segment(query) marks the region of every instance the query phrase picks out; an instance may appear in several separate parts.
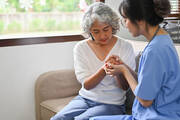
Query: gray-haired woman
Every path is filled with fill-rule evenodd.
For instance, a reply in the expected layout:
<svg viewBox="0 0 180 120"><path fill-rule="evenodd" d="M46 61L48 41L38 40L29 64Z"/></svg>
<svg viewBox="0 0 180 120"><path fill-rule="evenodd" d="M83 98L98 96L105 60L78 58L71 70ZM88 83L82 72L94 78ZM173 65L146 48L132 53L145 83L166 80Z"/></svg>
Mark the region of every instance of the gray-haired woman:
<svg viewBox="0 0 180 120"><path fill-rule="evenodd" d="M119 18L117 14L108 6L100 2L98 2L91 5L85 13L82 22L82 27L85 32L89 35L89 38L84 40L77 43L74 49L74 66L77 79L82 85L82 87L79 92L79 95L72 100L67 106L53 117L52 116L51 120L73 120L71 119L80 120L89 120L90 117L104 115L110 115L125 114L125 107L124 103L126 98L125 93L128 87L122 85L119 75L115 76L106 75L105 69L105 61L107 61L109 56L113 54L117 55L128 65L133 69L135 68L135 57L133 49L131 44L121 39L114 35L119 29Z"/></svg>

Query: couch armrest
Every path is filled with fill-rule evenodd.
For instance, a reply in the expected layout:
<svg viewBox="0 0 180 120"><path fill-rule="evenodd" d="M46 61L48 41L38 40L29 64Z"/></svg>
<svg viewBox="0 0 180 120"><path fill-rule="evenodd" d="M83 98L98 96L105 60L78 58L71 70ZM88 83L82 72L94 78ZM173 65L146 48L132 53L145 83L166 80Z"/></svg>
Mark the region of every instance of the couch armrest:
<svg viewBox="0 0 180 120"><path fill-rule="evenodd" d="M50 99L62 98L67 97L78 94L78 92L81 86L78 82L77 80L73 69L69 69L71 70L59 70L47 72L39 76L37 80L36 79L35 90L35 94L36 112L36 119L39 120L40 120L40 103L43 101Z"/></svg>

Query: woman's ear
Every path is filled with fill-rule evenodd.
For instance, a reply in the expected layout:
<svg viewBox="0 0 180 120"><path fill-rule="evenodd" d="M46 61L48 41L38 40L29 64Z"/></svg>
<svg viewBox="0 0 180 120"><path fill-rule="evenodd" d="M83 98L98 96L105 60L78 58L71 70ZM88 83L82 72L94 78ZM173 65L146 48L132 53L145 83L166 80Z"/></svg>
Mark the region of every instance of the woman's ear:
<svg viewBox="0 0 180 120"><path fill-rule="evenodd" d="M147 24L144 20L141 20L136 22L137 23L140 30L145 30L147 26Z"/></svg>

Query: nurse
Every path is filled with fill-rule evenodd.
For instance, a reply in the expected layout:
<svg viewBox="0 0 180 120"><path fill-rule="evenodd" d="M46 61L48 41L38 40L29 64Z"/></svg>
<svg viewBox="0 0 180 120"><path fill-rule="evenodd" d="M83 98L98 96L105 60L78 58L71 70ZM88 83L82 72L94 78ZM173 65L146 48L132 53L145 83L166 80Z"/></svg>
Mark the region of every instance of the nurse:
<svg viewBox="0 0 180 120"><path fill-rule="evenodd" d="M179 58L177 52L175 48L172 40L166 31L162 29L159 25L170 12L170 4L168 0L123 0L119 8L120 13L123 17L125 25L129 31L134 37L142 35L147 39L148 43L144 50L140 59L139 68L137 79L130 73L131 69L122 61L116 56L112 56L112 58L116 59L118 58L121 64L117 65L110 64L106 69L107 74L114 75L118 73L122 73L125 77L127 81L135 96L136 96L134 102L132 110L132 115L125 115L105 116L101 116L92 118L89 120L180 120L180 67Z"/></svg>

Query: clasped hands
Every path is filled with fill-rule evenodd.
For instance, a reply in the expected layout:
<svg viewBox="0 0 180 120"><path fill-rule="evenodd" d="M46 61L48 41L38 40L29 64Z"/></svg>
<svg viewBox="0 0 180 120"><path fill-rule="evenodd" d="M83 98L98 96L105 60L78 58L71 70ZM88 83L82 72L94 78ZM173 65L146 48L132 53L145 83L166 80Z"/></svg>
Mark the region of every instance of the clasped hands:
<svg viewBox="0 0 180 120"><path fill-rule="evenodd" d="M115 55L111 55L105 62L105 64L104 69L107 75L116 76L120 74L124 71L125 66L123 62L120 58L120 57Z"/></svg>

